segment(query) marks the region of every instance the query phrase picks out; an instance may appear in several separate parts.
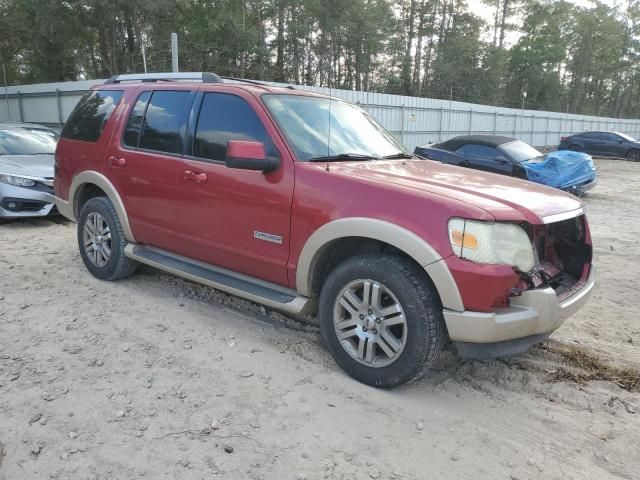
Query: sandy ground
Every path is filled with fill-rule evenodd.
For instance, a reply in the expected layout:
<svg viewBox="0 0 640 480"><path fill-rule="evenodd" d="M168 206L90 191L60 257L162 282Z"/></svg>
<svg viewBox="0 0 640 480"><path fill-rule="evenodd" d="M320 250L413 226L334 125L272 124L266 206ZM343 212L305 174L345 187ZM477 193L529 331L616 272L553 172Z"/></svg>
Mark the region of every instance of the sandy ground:
<svg viewBox="0 0 640 480"><path fill-rule="evenodd" d="M392 391L380 391L355 383L336 366L323 347L318 331L245 301L145 268L128 280L110 284L96 280L85 270L77 252L74 223L48 220L19 221L0 226L0 479L126 479L130 478L229 479L579 479L640 478L640 392L621 388L615 382L628 386L640 369L640 326L637 287L640 282L640 165L619 161L598 161L600 183L587 198L600 283L589 305L566 323L547 344L519 357L492 361L464 361L447 351L440 365L427 379ZM566 349L612 366L604 371L613 381L598 380L600 365L586 375ZM615 376L626 371L626 384Z"/></svg>

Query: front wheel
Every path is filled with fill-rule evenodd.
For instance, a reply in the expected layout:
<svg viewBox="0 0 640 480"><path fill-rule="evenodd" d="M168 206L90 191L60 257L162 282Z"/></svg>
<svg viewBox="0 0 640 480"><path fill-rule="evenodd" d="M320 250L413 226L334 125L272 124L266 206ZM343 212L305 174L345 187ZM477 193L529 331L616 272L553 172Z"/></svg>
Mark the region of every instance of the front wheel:
<svg viewBox="0 0 640 480"><path fill-rule="evenodd" d="M125 256L124 250L127 243L117 212L109 199L105 197L97 197L89 200L84 204L79 215L77 235L81 257L88 270L96 277L103 280L117 280L131 275L137 267L137 262Z"/></svg>
<svg viewBox="0 0 640 480"><path fill-rule="evenodd" d="M634 149L633 149L628 152L627 151L626 157L628 160L636 162L640 161L640 150Z"/></svg>
<svg viewBox="0 0 640 480"><path fill-rule="evenodd" d="M350 375L361 382L374 387L390 388L412 381L422 376L434 362L441 351L445 341L445 329L442 308L434 287L421 269L408 260L398 256L384 255L363 255L346 260L330 274L324 285L320 296L319 313L322 333L330 352L338 364Z"/></svg>

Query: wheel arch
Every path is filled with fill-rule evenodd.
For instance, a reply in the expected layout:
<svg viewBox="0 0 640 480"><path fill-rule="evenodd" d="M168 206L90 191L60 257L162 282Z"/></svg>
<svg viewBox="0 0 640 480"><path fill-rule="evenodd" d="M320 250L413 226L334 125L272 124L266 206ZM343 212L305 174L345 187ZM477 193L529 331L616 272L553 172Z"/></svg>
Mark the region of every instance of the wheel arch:
<svg viewBox="0 0 640 480"><path fill-rule="evenodd" d="M69 192L69 200L73 209L74 218L78 218L80 209L79 202L86 188L96 188L102 191L109 198L115 209L123 229L126 240L135 244L135 238L131 229L124 204L117 190L107 177L96 171L84 171L74 177Z"/></svg>
<svg viewBox="0 0 640 480"><path fill-rule="evenodd" d="M296 289L302 295L310 297L314 295L314 281L315 275L321 266L319 261L325 257L327 250L332 248L338 240L345 240L354 237L365 241L363 247L366 253L366 240L381 242L394 248L411 259L424 269L438 291L443 307L458 311L464 311L462 299L456 283L443 258L432 246L417 235L407 229L386 221L363 217L352 217L332 221L317 229L307 240L301 252L297 263L296 276Z"/></svg>

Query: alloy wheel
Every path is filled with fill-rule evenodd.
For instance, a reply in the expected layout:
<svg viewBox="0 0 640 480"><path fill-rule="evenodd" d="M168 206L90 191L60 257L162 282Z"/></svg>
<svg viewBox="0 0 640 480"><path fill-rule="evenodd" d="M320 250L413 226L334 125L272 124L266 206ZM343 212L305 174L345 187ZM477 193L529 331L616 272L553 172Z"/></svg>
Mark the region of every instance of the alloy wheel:
<svg viewBox="0 0 640 480"><path fill-rule="evenodd" d="M111 250L112 246L111 239L111 233L108 224L102 215L96 212L92 212L87 215L83 229L83 246L88 259L94 265L98 267L103 267L108 263L111 256Z"/></svg>
<svg viewBox="0 0 640 480"><path fill-rule="evenodd" d="M405 348L407 337L407 324L404 310L397 298L390 289L381 283L370 279L360 279L349 283L339 293L334 305L334 330L336 335L345 351L355 360L367 366L377 368L388 366L397 360Z"/></svg>

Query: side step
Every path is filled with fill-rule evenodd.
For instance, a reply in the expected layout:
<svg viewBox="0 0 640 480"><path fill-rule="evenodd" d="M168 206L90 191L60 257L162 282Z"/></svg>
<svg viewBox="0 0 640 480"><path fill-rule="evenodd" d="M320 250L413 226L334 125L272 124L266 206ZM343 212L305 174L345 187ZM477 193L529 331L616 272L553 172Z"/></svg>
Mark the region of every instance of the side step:
<svg viewBox="0 0 640 480"><path fill-rule="evenodd" d="M300 314L305 312L310 302L309 298L301 296L294 290L225 269L217 267L163 250L142 245L128 244L125 248L125 255L130 258L139 262L216 289L292 314Z"/></svg>

